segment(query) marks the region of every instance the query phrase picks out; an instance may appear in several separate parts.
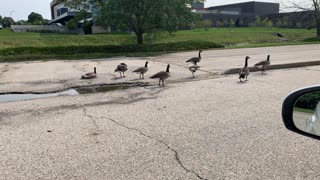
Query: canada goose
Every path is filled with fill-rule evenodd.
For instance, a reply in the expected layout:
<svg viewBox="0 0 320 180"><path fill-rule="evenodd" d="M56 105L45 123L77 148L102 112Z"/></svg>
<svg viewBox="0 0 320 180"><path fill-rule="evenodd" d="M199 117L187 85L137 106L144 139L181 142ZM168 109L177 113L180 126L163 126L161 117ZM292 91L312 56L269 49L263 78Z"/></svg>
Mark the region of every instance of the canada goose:
<svg viewBox="0 0 320 180"><path fill-rule="evenodd" d="M83 79L92 79L97 77L96 68L95 66L94 68L94 72L92 72L85 74L80 77Z"/></svg>
<svg viewBox="0 0 320 180"><path fill-rule="evenodd" d="M270 55L268 55L267 60L261 61L259 63L255 64L255 66L261 69L262 75L265 71L265 68L269 66L270 64Z"/></svg>
<svg viewBox="0 0 320 180"><path fill-rule="evenodd" d="M195 78L194 73L201 67L197 65L192 65L188 67L191 72L192 72L193 78Z"/></svg>
<svg viewBox="0 0 320 180"><path fill-rule="evenodd" d="M162 85L165 86L164 84L164 80L170 77L170 73L169 70L170 66L168 63L166 71L161 71L157 73L150 77L152 79L159 78L159 85L160 87L160 83L162 80Z"/></svg>
<svg viewBox="0 0 320 180"><path fill-rule="evenodd" d="M243 78L244 80L244 77L247 82L247 78L250 72L249 71L248 64L248 60L251 58L248 56L246 56L245 61L245 65L244 67L240 69L239 76L240 81L241 83Z"/></svg>
<svg viewBox="0 0 320 180"><path fill-rule="evenodd" d="M194 57L186 61L186 62L190 62L194 64L195 65L199 62L201 61L201 54L202 50L200 50L199 53L198 57Z"/></svg>
<svg viewBox="0 0 320 180"><path fill-rule="evenodd" d="M144 79L144 75L148 70L148 66L147 68L148 64L148 62L147 60L144 67L140 67L133 71L133 73L139 73L140 76L138 77Z"/></svg>
<svg viewBox="0 0 320 180"><path fill-rule="evenodd" d="M123 73L123 77L125 77L124 72L128 70L127 65L124 63L120 63L117 67L114 72L120 72L120 77L122 77L121 71Z"/></svg>

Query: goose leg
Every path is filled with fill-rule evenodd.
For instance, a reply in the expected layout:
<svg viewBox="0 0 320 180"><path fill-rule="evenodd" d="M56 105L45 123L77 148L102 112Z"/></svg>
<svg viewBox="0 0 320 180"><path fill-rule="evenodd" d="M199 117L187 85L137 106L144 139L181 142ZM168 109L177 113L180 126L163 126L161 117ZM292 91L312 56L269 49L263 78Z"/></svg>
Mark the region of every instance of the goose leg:
<svg viewBox="0 0 320 180"><path fill-rule="evenodd" d="M247 79L248 75L247 74L246 79L245 81L249 81Z"/></svg>
<svg viewBox="0 0 320 180"><path fill-rule="evenodd" d="M194 73L195 72L192 72L193 78L195 78Z"/></svg>
<svg viewBox="0 0 320 180"><path fill-rule="evenodd" d="M159 78L159 86L162 86L160 84L161 80Z"/></svg>
<svg viewBox="0 0 320 180"><path fill-rule="evenodd" d="M164 80L162 80L162 82L163 88L165 85L164 84Z"/></svg>
<svg viewBox="0 0 320 180"><path fill-rule="evenodd" d="M122 77L121 71L120 73L120 77Z"/></svg>
<svg viewBox="0 0 320 180"><path fill-rule="evenodd" d="M123 77L125 77L124 71L123 73Z"/></svg>
<svg viewBox="0 0 320 180"><path fill-rule="evenodd" d="M142 79L144 79L144 72L142 75Z"/></svg>

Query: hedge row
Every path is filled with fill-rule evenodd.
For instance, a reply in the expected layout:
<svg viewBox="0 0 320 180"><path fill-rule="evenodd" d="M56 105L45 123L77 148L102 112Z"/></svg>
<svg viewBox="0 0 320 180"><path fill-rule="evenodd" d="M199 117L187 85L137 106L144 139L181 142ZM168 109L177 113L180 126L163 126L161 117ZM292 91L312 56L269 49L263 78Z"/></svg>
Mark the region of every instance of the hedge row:
<svg viewBox="0 0 320 180"><path fill-rule="evenodd" d="M311 38L306 39L303 41L308 42L319 42L320 41L320 37L313 37Z"/></svg>
<svg viewBox="0 0 320 180"><path fill-rule="evenodd" d="M90 46L60 46L54 47L56 46L48 47L18 47L12 48L0 49L0 56L24 55L25 54L71 54L94 53L110 53L114 54L121 53L147 52L159 52L178 51L195 50L202 49L219 48L223 48L224 46L213 42L205 41L188 41L184 42L167 43L157 44L135 45L125 45L121 46L117 45L112 45Z"/></svg>

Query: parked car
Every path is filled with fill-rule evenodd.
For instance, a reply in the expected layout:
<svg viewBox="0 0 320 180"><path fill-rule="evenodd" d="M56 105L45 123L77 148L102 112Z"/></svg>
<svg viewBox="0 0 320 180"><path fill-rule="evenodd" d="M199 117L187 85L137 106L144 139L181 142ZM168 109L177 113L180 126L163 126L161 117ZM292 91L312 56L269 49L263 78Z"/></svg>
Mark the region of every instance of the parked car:
<svg viewBox="0 0 320 180"><path fill-rule="evenodd" d="M320 139L320 85L316 85L318 86L313 86L300 89L292 93L285 99L283 104L282 113L283 121L287 129L300 134L306 136L317 139Z"/></svg>

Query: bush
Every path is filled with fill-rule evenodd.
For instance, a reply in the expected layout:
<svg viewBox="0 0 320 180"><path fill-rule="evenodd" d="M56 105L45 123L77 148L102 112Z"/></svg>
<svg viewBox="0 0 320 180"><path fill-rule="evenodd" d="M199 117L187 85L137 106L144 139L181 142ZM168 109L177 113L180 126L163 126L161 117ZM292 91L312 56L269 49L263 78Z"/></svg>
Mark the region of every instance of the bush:
<svg viewBox="0 0 320 180"><path fill-rule="evenodd" d="M308 42L319 42L320 41L320 37L313 37L311 38L306 39L303 41Z"/></svg>
<svg viewBox="0 0 320 180"><path fill-rule="evenodd" d="M113 54L124 53L147 52L163 52L178 51L195 50L202 49L219 48L223 48L224 46L213 42L203 41L187 41L185 42L168 43L156 44L134 45L125 45L121 46L115 45L91 46L74 46L40 47L20 47L12 48L0 49L0 56L8 56L21 55L34 54L57 55L62 55L88 53L86 54L93 53L108 53Z"/></svg>

